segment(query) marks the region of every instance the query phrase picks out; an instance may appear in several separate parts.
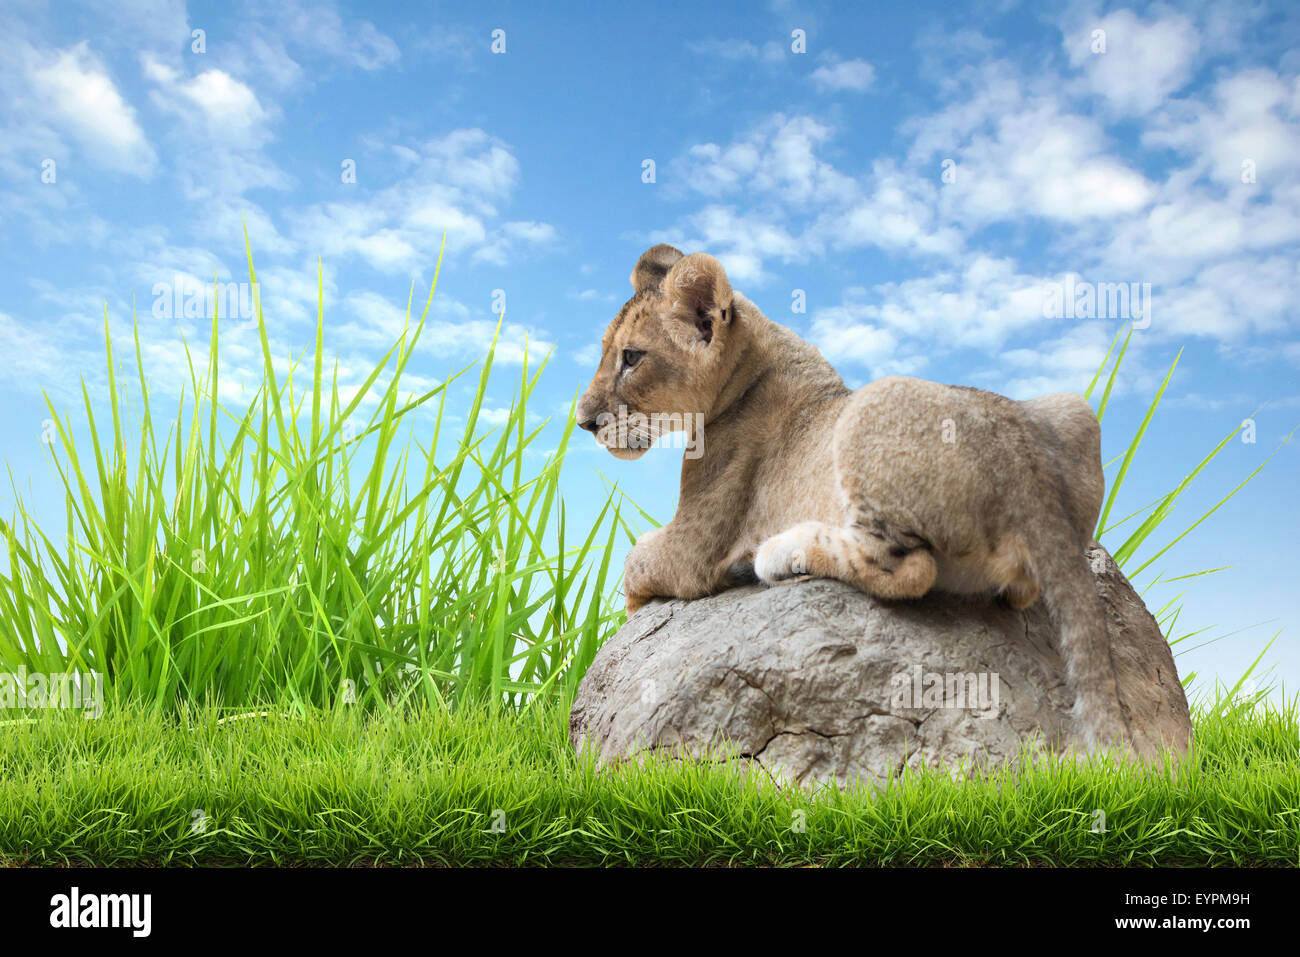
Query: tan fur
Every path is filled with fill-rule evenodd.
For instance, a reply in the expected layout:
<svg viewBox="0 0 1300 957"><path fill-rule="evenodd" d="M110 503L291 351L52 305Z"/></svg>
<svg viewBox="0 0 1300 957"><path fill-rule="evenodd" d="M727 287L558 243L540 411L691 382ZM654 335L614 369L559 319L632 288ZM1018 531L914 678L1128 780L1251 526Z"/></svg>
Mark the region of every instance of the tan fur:
<svg viewBox="0 0 1300 957"><path fill-rule="evenodd" d="M624 590L629 615L652 597L699 598L755 578L771 584L813 576L838 578L883 599L915 599L933 588L967 594L1001 594L1013 608L1029 607L1042 595L1061 630L1061 649L1076 695L1076 712L1090 742L1123 742L1127 736L1110 659L1105 617L1084 553L1100 510L1104 488L1098 422L1084 398L1064 393L1018 402L986 391L890 376L851 392L817 349L769 319L731 287L718 260L660 245L646 251L631 274L634 294L605 332L599 369L578 405L577 420L620 458L637 458L645 448L616 448L596 426L597 417L618 412L703 414L703 456L683 460L679 506L672 522L640 539L625 562Z"/></svg>

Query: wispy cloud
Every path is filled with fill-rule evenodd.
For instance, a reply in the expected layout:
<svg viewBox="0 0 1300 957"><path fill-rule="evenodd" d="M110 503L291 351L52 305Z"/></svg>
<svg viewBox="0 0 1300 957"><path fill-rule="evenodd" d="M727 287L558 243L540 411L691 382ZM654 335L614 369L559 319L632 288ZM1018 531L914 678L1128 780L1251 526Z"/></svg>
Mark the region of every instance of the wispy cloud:
<svg viewBox="0 0 1300 957"><path fill-rule="evenodd" d="M861 59L855 59L819 66L811 75L811 79L818 88L824 91L835 91L865 92L873 85L875 72L871 64Z"/></svg>
<svg viewBox="0 0 1300 957"><path fill-rule="evenodd" d="M30 47L18 53L27 60L27 79L50 126L72 138L79 145L84 161L147 180L153 174L158 158L137 120L136 110L125 100L114 80L86 41L66 49L41 52Z"/></svg>

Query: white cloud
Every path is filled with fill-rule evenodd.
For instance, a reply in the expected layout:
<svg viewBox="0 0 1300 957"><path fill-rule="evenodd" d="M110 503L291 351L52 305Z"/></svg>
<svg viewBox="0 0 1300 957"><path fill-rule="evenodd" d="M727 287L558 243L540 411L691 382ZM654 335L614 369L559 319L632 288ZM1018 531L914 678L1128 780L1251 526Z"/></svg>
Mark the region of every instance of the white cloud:
<svg viewBox="0 0 1300 957"><path fill-rule="evenodd" d="M939 195L941 188L936 178L928 180L915 174L902 171L892 162L878 160L866 181L863 195L841 213L832 209L816 229L834 248L845 249L870 245L890 250L906 250L924 254L951 256L959 251L963 242L960 233L952 226L941 222L939 216Z"/></svg>
<svg viewBox="0 0 1300 957"><path fill-rule="evenodd" d="M259 188L283 190L292 185L292 180L265 151L273 137L273 127L279 118L279 109L263 106L252 87L220 69L207 69L191 77L148 51L140 56L142 73L152 85L150 100L159 110L177 121L168 138L174 175L184 197L201 208L204 221L215 234L238 238L246 225L255 252L264 255L283 255L296 253L296 244L280 233L267 211L245 194Z"/></svg>
<svg viewBox="0 0 1300 957"><path fill-rule="evenodd" d="M969 347L996 350L1014 334L1047 326L1052 320L1044 319L1044 278L1019 273L1012 260L979 254L969 258L960 270L948 270L920 278L880 284L868 291L859 287L848 289L844 303L812 313L812 339L831 360L859 361L876 367L896 344L912 341L908 363L927 349Z"/></svg>
<svg viewBox="0 0 1300 957"><path fill-rule="evenodd" d="M765 279L764 262L772 258L791 261L800 254L800 240L761 214L747 214L727 206L709 205L687 219L679 230L652 236L650 241L676 243L682 249L708 250L721 261L732 283L762 283Z"/></svg>
<svg viewBox="0 0 1300 957"><path fill-rule="evenodd" d="M257 30L246 36L241 44L222 48L220 52L220 62L232 74L257 78L275 88L288 88L300 83L307 74L301 65L293 58L285 47L283 38L275 31Z"/></svg>
<svg viewBox="0 0 1300 957"><path fill-rule="evenodd" d="M319 2L309 5L292 1L246 9L241 14L249 28L238 44L210 44L206 56L227 73L280 91L331 75L338 66L373 72L395 65L402 57L398 44L369 21L345 18L335 2ZM413 36L412 46L425 57L461 53L466 39L453 27L442 23L435 35Z"/></svg>
<svg viewBox="0 0 1300 957"><path fill-rule="evenodd" d="M89 162L117 171L149 179L158 159L136 119L135 111L123 98L112 78L84 41L75 46L49 55L36 55L29 69L29 78L52 124L71 135L83 148Z"/></svg>
<svg viewBox="0 0 1300 957"><path fill-rule="evenodd" d="M320 296L322 291L327 311L337 301L338 291L334 266L310 260L297 269L289 266L258 267L259 292L267 321L276 324L298 322L315 324ZM254 239L252 243L255 258L261 248Z"/></svg>
<svg viewBox="0 0 1300 957"><path fill-rule="evenodd" d="M73 389L72 367L67 364L63 351L54 345L49 336L18 321L4 312L0 312L0 353L6 357L5 363L0 363L0 375L13 387L25 390L46 390L54 394L72 395Z"/></svg>
<svg viewBox="0 0 1300 957"><path fill-rule="evenodd" d="M869 245L931 253L951 253L961 245L957 232L937 221L935 213L936 186L881 162L859 181L818 154L833 140L834 128L811 117L774 114L727 144L710 143L695 145L669 167L670 179L680 193L695 192L718 201L737 196L737 206L714 202L686 216L676 228L652 233L651 241L676 242L692 249L707 249L722 260L733 280L758 283L767 279L766 261L775 258L785 262L805 261L831 248L843 250Z"/></svg>
<svg viewBox="0 0 1300 957"><path fill-rule="evenodd" d="M940 357L972 354L996 355L996 365L981 369L976 361L962 379L1018 399L1058 391L1082 391L1098 367L1114 335L1116 323L1109 320L1050 320L1043 318L1043 280L1014 273L1007 262L981 258L961 273L866 289L850 288L843 303L813 313L809 338L852 384L859 369L870 379L892 374L920 375ZM1135 344L1126 363L1131 374L1137 369Z"/></svg>
<svg viewBox="0 0 1300 957"><path fill-rule="evenodd" d="M1145 21L1124 8L1094 21L1081 21L1064 35L1064 47L1072 65L1083 69L1089 90L1101 96L1119 113L1138 115L1149 113L1185 86L1192 75L1200 45L1200 37L1193 23L1182 14L1172 14L1156 20ZM1105 53L1093 53L1095 30L1104 31Z"/></svg>
<svg viewBox="0 0 1300 957"><path fill-rule="evenodd" d="M105 386L102 336L104 303L92 296L72 297L55 289L46 297L63 305L68 312L49 328L20 322L0 313L0 347L15 359L4 372L21 388L46 389L66 401L79 402L78 383L85 376L93 395L102 395ZM330 390L336 373L341 401L349 403L373 368L373 356L388 350L400 336L404 312L371 293L357 293L344 306L365 319L341 324L327 320L324 389ZM174 398L190 391L190 370L184 346L187 341L200 377L206 369L209 318L154 318L148 298L137 303L142 361L153 396ZM252 399L263 380L263 355L256 322L232 317L222 322L220 353L220 400L238 408ZM316 287L297 280L282 289L283 274L268 271L261 278L273 368L283 383L292 369L297 396L313 388L310 355L279 333L282 323L275 302L279 297L306 299L315 305ZM119 360L133 364L131 308L119 309L110 304L109 321ZM434 323L435 338L444 348L435 355L454 355L457 361L479 359L483 354L467 351L463 357L450 345L460 340L451 323ZM403 373L401 396L406 399L430 390L439 382L409 371ZM186 290L203 287L203 265L196 265L197 273L173 268L160 281L181 281ZM504 331L505 348L497 353L504 364L518 361L523 336ZM362 400L362 408L373 408L389 380L382 373ZM207 256L202 250L175 249L172 253L201 263ZM138 268L152 279L160 270L141 263ZM350 350L336 360L331 354L339 342ZM425 354L435 352L430 342Z"/></svg>
<svg viewBox="0 0 1300 957"><path fill-rule="evenodd" d="M769 117L730 144L705 143L691 147L681 159L670 164L669 172L674 187L716 197L734 194L770 196L786 203L822 203L845 197L852 189L851 179L817 156L817 149L828 142L834 133L830 126L809 116L789 116L779 113Z"/></svg>
<svg viewBox="0 0 1300 957"><path fill-rule="evenodd" d="M179 72L146 53L142 58L142 71L156 86L151 98L159 108L202 123L209 139L231 146L257 145L267 138L267 114L250 87L221 70L209 69L189 78L182 77Z"/></svg>
<svg viewBox="0 0 1300 957"><path fill-rule="evenodd" d="M277 4L271 21L290 41L316 54L330 57L367 71L379 70L395 64L402 55L395 41L366 20L346 21L335 7L329 4L302 4L295 1Z"/></svg>
<svg viewBox="0 0 1300 957"><path fill-rule="evenodd" d="M811 79L822 91L841 91L864 92L873 84L875 73L871 64L861 59L853 59L829 65L819 66L811 75Z"/></svg>
<svg viewBox="0 0 1300 957"><path fill-rule="evenodd" d="M1000 359L1004 370L986 374L987 386L1012 398L1023 399L1061 391L1081 392L1091 380L1101 363L1114 336L1113 324L1106 321L1092 321L1077 324L1030 347L1021 347L1001 352ZM1125 358L1126 377L1113 394L1118 395L1136 378L1135 348L1131 347Z"/></svg>
<svg viewBox="0 0 1300 957"><path fill-rule="evenodd" d="M413 316L408 317L406 305L395 303L379 293L364 290L350 294L345 301L346 309L355 316L356 320L342 325L339 329L340 336L353 346L363 345L387 350L403 335L404 330L412 330L419 323L421 306L412 301Z"/></svg>
<svg viewBox="0 0 1300 957"><path fill-rule="evenodd" d="M1206 336L1229 342L1260 336L1284 335L1296 321L1295 303L1300 300L1300 264L1292 255L1275 255L1262 259L1243 258L1216 263L1198 271L1188 282L1160 292L1152 318L1152 329L1156 334Z"/></svg>
<svg viewBox="0 0 1300 957"><path fill-rule="evenodd" d="M821 310L814 315L810 338L830 361L856 363L877 370L882 369L887 362L895 358L899 344L897 336L887 329L872 323L867 317L867 310L860 306L840 305Z"/></svg>
<svg viewBox="0 0 1300 957"><path fill-rule="evenodd" d="M1294 183L1297 179L1296 157L1300 154L1300 77L1288 82L1269 69L1251 69L1226 76L1215 83L1213 103L1190 101L1178 104L1177 108L1154 118L1152 126L1143 132L1142 144L1155 148L1171 148L1196 157L1194 170L1233 190L1243 186L1244 165L1249 161L1260 192L1282 183Z"/></svg>
<svg viewBox="0 0 1300 957"><path fill-rule="evenodd" d="M420 159L397 183L370 191L355 200L313 204L296 216L296 231L301 243L326 256L358 255L377 270L395 273L422 269L435 264L445 231L449 255L468 255L474 259L502 266L513 257L554 246L558 235L551 224L532 221L500 221L500 208L518 188L519 164L507 146L481 129L462 129L423 143L415 151Z"/></svg>
<svg viewBox="0 0 1300 957"><path fill-rule="evenodd" d="M1106 136L1097 121L1071 114L1051 96L1028 98L1016 83L1004 84L1004 68L989 67L991 83L982 89L977 109L948 109L906 125L916 144L909 169L879 159L866 174L851 175L824 157L836 131L813 117L774 114L731 142L697 144L669 166L670 190L699 193L715 202L687 215L675 229L656 232L653 238L673 241L685 234L719 256L743 281L760 282L766 277L765 261L774 257L786 262L803 262L830 249L842 251L872 245L888 250L952 258L964 248L964 233L994 222L1034 216L1071 223L1111 219L1140 211L1151 203L1156 191L1142 174L1106 153ZM955 183L942 184L940 157L957 156ZM741 197L743 205L729 206L716 201ZM938 156L926 154L954 136ZM919 171L932 162L931 176Z"/></svg>
<svg viewBox="0 0 1300 957"><path fill-rule="evenodd" d="M1127 270L1140 272L1140 279L1164 285L1180 282L1209 262L1300 240L1300 220L1290 204L1254 204L1244 192L1217 199L1201 189L1170 190L1170 197L1159 202L1147 214L1121 222L1108 235L1108 242L1097 251L1108 271Z"/></svg>
<svg viewBox="0 0 1300 957"><path fill-rule="evenodd" d="M1139 211L1150 202L1154 189L1142 174L1107 153L1104 132L1095 120L1064 112L1060 104L1050 99L1038 99L988 119L992 129L973 132L965 142L952 142L944 156L955 159L955 180L941 192L946 210L974 225L1030 215L1068 222L1111 217ZM924 137L924 121L918 125Z"/></svg>
<svg viewBox="0 0 1300 957"><path fill-rule="evenodd" d="M836 130L822 117L774 114L733 138L691 146L669 169L670 198L703 197L705 204L684 212L673 229L650 232L647 238L713 252L741 283L768 279L771 262L804 263L865 246L927 258L924 268L940 272L877 286L813 317L813 336L828 354L875 371L917 365L916 342L942 342L945 347L991 350L1042 337L1044 275L1073 272L1092 282L1151 283L1156 317L1146 339L1192 334L1240 345L1245 338L1295 334L1296 245L1300 230L1300 78L1260 67L1221 73L1210 90L1183 93L1201 50L1222 51L1235 40L1202 39L1188 18L1172 14L1143 21L1122 10L1099 22L1108 30L1109 67L1101 69L1072 52L1082 78L1021 70L984 45L967 44L967 63L953 63L937 81L947 105L899 127L912 144L905 163L878 159L864 172L836 164ZM986 229L998 223L1009 226L1011 249L1037 236L1025 250L1037 267L1023 270ZM1041 370L1036 383L1064 382L1097 357L1089 350L1086 362ZM1137 118L1138 147L1112 138L1111 125ZM1253 160L1258 182L1241 183L1243 159ZM943 182L941 162L954 159L955 182ZM1126 80L1109 71L1140 60ZM1111 108L1096 112L1093 95L1101 95ZM1028 389L1031 377L1019 374L1016 387Z"/></svg>
<svg viewBox="0 0 1300 957"><path fill-rule="evenodd" d="M495 321L483 319L456 323L439 323L428 326L420 343L430 346L437 354L451 354L471 359L483 358L491 344L497 325ZM533 330L521 323L504 323L501 327L495 350L494 364L521 365L526 357L533 367L555 346L543 330Z"/></svg>
<svg viewBox="0 0 1300 957"><path fill-rule="evenodd" d="M474 253L474 259L500 266L506 265L516 253L532 248L541 249L553 247L559 235L551 224L531 221L504 222L489 232L488 241Z"/></svg>
<svg viewBox="0 0 1300 957"><path fill-rule="evenodd" d="M472 318L474 312L458 301L435 295L417 346L420 350L438 357L465 362L481 359L491 345L497 324L494 320ZM387 349L400 337L407 324L406 305L394 303L379 293L360 291L350 295L346 302L347 310L356 318L338 327L337 334L343 340L370 347ZM521 365L527 355L531 364L540 361L555 345L544 332L523 323L502 322L493 363L504 365ZM418 294L412 306L409 328L413 331L420 319L423 303Z"/></svg>

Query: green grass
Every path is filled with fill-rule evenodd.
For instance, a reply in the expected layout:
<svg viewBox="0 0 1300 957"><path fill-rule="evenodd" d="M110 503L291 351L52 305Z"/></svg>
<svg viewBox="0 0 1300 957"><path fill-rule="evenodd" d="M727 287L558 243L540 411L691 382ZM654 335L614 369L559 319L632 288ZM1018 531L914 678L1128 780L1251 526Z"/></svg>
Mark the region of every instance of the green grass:
<svg viewBox="0 0 1300 957"><path fill-rule="evenodd" d="M1181 351L1176 355L1122 455L1107 464L1107 495L1093 536L1105 546L1125 574L1146 599L1155 586L1201 578L1228 569L1228 565L1165 577L1165 572L1152 566L1235 496L1263 469L1295 432L1289 433L1271 454L1235 486L1170 540L1150 542L1151 536L1169 520L1180 499L1206 467L1246 426L1246 419L1233 429L1163 496L1111 522L1110 515L1181 358ZM1134 331L1131 326L1117 354L1114 349L1125 330L1120 329L1083 395L1090 398L1109 364L1110 370L1096 410L1099 422L1103 423L1112 392ZM1152 611L1176 655L1182 650L1178 646L1199 635L1204 639L1213 626L1204 626L1192 631L1178 632L1183 590ZM1251 676L1277 637L1276 633L1230 690L1229 697L1253 686ZM1139 551L1146 546L1155 546L1154 554L1139 560ZM1186 687L1196 678L1195 672L1185 672L1181 679ZM1258 698L1271 687L1266 683L1261 689L1244 692ZM1121 528L1139 517L1140 521L1123 533ZM1226 636L1203 641L1207 644Z"/></svg>
<svg viewBox="0 0 1300 957"><path fill-rule="evenodd" d="M366 707L419 697L432 706L486 699L516 707L574 689L603 640L624 619L609 561L621 523L613 494L592 526L573 534L559 494L561 469L573 425L570 414L552 451L542 454L528 401L542 371L524 364L516 383L493 378L493 351L482 361L459 435L448 436L446 405L453 378L422 394L410 394L402 382L427 317L433 288L421 316L407 330L347 400L325 358L323 289L311 362L278 377L259 300L256 308L264 379L246 404L219 403L219 316L213 316L206 360L190 366L191 388L174 398L175 423L161 436L136 335L133 375L124 378L105 324L109 422L101 421L83 379L79 423L47 401L58 433L48 452L66 503L66 528L57 533L29 516L15 483L16 514L0 525L8 565L0 576L0 672L103 673L115 697L167 710L202 701L231 707L288 702L301 710L353 699ZM479 425L486 394L513 386L515 394L507 420L492 430ZM377 401L371 415L360 411L368 389Z"/></svg>
<svg viewBox="0 0 1300 957"><path fill-rule="evenodd" d="M515 715L468 706L453 710L421 706L380 713L351 708L299 717L276 713L223 722L212 709L165 714L139 707L110 708L104 718L89 721L67 712L42 712L0 734L0 862L12 864L530 865L534 864L727 865L1297 865L1300 852L1300 775L1297 770L1296 704L1279 712L1270 706L1197 710L1195 758L1181 774L1058 764L1019 773L958 784L936 773L910 774L874 799L860 790L809 795L745 784L729 765L657 763L597 775L568 745L565 709L553 704ZM1105 832L1093 832L1097 809L1105 812Z"/></svg>

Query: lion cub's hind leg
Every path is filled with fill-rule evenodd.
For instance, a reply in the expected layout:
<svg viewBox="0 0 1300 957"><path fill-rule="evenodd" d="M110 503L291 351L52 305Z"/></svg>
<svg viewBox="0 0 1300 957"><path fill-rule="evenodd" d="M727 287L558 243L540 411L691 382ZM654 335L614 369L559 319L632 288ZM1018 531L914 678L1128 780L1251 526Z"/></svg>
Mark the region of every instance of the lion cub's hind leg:
<svg viewBox="0 0 1300 957"><path fill-rule="evenodd" d="M1004 588L1003 595L1007 604L1012 610L1019 611L1030 607L1035 604L1040 596L1041 590L1037 581L1031 578L1024 577L1014 580Z"/></svg>
<svg viewBox="0 0 1300 957"><path fill-rule="evenodd" d="M818 522L803 522L764 541L754 555L754 571L763 582L774 584L810 577L828 577L844 581L870 594L887 599L908 599L923 596L935 582L937 567L928 549L895 546L856 527L841 527Z"/></svg>
<svg viewBox="0 0 1300 957"><path fill-rule="evenodd" d="M1021 535L1013 533L1004 536L998 547L990 557L990 568L996 580L1003 584L1002 593L1009 607L1017 611L1025 609L1036 603L1040 596L1041 588L1027 543Z"/></svg>

